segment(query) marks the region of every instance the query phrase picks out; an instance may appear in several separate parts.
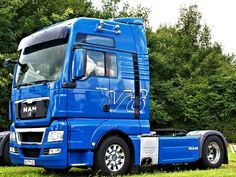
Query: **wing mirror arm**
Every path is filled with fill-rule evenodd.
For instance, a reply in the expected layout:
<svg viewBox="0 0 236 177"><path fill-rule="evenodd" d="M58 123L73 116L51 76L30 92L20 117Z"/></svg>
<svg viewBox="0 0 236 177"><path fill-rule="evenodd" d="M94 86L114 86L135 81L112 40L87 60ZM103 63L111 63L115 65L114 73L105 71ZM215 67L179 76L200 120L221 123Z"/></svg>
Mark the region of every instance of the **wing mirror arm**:
<svg viewBox="0 0 236 177"><path fill-rule="evenodd" d="M8 67L12 64L16 64L17 62L17 60L14 60L10 58L6 59L5 60L3 63L3 67L7 68Z"/></svg>

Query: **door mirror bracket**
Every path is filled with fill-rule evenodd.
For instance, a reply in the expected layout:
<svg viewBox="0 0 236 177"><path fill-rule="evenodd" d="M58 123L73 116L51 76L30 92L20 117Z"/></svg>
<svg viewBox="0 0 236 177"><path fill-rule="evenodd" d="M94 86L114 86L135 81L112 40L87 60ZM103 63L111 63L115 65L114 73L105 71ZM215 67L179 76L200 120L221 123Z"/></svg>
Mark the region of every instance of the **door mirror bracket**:
<svg viewBox="0 0 236 177"><path fill-rule="evenodd" d="M16 64L17 62L17 61L10 58L6 59L3 63L3 67L7 68L8 67L12 64Z"/></svg>

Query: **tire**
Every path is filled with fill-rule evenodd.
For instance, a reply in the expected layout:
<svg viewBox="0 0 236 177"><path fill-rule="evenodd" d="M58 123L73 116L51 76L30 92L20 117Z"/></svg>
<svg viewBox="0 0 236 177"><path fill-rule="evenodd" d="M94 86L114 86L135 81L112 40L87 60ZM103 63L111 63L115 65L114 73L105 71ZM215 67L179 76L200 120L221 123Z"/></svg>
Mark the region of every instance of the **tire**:
<svg viewBox="0 0 236 177"><path fill-rule="evenodd" d="M7 165L8 166L12 165L9 155L9 139L7 139L4 146L3 151L3 155L2 159L3 165Z"/></svg>
<svg viewBox="0 0 236 177"><path fill-rule="evenodd" d="M222 165L224 158L224 154L225 154L222 140L219 137L215 136L209 136L205 141L203 145L202 152L202 164L203 168L218 168Z"/></svg>
<svg viewBox="0 0 236 177"><path fill-rule="evenodd" d="M67 173L71 168L72 167L68 167L64 169L58 169L44 168L44 170L48 173Z"/></svg>
<svg viewBox="0 0 236 177"><path fill-rule="evenodd" d="M100 145L97 150L95 154L95 171L99 173L100 172L104 175L121 175L125 174L129 171L131 163L131 155L130 150L126 142L121 138L117 136L111 136L104 140Z"/></svg>

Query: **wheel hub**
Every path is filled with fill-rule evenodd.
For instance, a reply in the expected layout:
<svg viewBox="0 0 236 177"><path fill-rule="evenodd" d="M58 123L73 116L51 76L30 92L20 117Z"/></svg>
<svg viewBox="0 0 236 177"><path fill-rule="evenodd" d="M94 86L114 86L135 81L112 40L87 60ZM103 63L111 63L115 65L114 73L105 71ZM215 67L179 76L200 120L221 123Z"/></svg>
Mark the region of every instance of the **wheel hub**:
<svg viewBox="0 0 236 177"><path fill-rule="evenodd" d="M215 142L210 142L212 143L209 143L207 150L207 157L208 161L212 164L216 164L219 160L221 155L220 153L220 149L219 145Z"/></svg>
<svg viewBox="0 0 236 177"><path fill-rule="evenodd" d="M117 157L117 155L112 155L112 160L115 161L116 161Z"/></svg>
<svg viewBox="0 0 236 177"><path fill-rule="evenodd" d="M123 149L120 145L116 144L113 144L109 146L106 151L105 156L105 163L108 169L115 172L115 171L119 171L123 166L125 162L125 154Z"/></svg>

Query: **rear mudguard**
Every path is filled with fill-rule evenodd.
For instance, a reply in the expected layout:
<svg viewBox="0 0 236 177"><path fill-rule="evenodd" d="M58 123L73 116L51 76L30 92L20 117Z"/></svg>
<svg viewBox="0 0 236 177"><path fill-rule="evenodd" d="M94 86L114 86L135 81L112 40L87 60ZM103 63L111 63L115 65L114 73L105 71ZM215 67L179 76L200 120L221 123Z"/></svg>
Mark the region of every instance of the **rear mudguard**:
<svg viewBox="0 0 236 177"><path fill-rule="evenodd" d="M224 146L224 158L223 162L224 164L228 164L228 157L227 146L227 142L225 138L221 132L213 130L204 130L200 131L192 131L187 134L187 136L200 136L200 158L202 158L202 151L203 145L207 137L214 135L219 137L221 139Z"/></svg>

